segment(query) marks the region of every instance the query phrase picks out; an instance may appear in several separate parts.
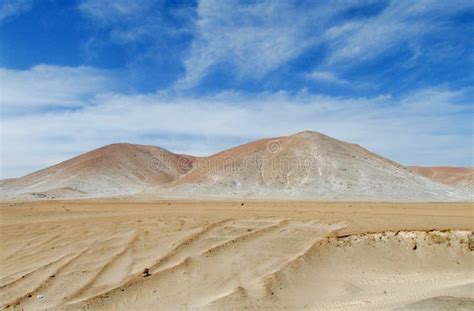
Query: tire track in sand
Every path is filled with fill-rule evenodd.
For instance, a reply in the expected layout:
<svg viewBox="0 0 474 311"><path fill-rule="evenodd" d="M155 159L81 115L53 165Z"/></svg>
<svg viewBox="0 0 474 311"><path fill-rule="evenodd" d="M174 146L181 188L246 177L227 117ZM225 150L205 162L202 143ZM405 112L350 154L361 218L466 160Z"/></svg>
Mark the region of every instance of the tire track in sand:
<svg viewBox="0 0 474 311"><path fill-rule="evenodd" d="M67 303L71 301L75 302L87 299L87 297L82 299L79 297L88 294L91 296L95 296L91 293L87 293L94 287L94 283L95 283L106 273L108 269L112 269L113 265L122 257L129 253L129 252L133 252L133 246L134 242L139 238L136 232L134 232L132 237L128 241L121 250L109 259L97 272L93 278L92 278L85 284L78 289L64 301ZM120 284L116 284L111 287L120 286ZM95 295L100 294L99 292Z"/></svg>

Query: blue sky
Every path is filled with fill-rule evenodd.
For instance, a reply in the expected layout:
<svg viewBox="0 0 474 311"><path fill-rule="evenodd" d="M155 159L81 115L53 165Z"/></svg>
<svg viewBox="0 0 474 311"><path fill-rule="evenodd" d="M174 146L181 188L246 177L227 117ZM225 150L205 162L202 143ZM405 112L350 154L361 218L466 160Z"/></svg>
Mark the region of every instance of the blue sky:
<svg viewBox="0 0 474 311"><path fill-rule="evenodd" d="M473 65L474 7L471 1L307 1L236 1L94 0L72 1L48 0L5 0L0 3L0 94L2 119L1 134L1 178L20 176L105 144L123 141L161 146L176 152L204 155L257 138L290 134L304 130L316 130L337 138L357 143L403 164L473 166Z"/></svg>

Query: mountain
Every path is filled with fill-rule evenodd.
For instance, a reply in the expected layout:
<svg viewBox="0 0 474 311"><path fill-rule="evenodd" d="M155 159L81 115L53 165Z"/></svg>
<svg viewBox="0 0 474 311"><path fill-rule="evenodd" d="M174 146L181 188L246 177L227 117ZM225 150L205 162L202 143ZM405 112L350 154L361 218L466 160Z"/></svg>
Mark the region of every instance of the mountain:
<svg viewBox="0 0 474 311"><path fill-rule="evenodd" d="M163 193L162 188L189 195L203 196L212 196L315 199L326 200L455 200L468 197L468 193L433 181L418 175L401 165L371 152L359 146L334 139L321 133L307 131L290 136L259 140L221 152L211 156L197 159L194 168L180 178L166 185L147 190L144 194Z"/></svg>
<svg viewBox="0 0 474 311"><path fill-rule="evenodd" d="M431 167L409 166L408 168L419 174L437 182L449 185L454 187L467 189L474 190L474 168L464 167L449 167L443 166Z"/></svg>
<svg viewBox="0 0 474 311"><path fill-rule="evenodd" d="M4 197L13 197L17 196L34 198L79 197L84 196L88 197L119 196L132 194L142 190L147 187L165 184L177 179L191 168L194 157L178 155L161 148L150 146L127 144L122 143L105 146L40 171L15 179L7 180L0 184L0 194Z"/></svg>
<svg viewBox="0 0 474 311"><path fill-rule="evenodd" d="M120 196L134 195L144 198L155 198L167 196L190 197L238 197L325 200L368 200L443 201L472 199L472 191L457 188L437 182L420 175L413 170L371 152L359 146L334 139L320 133L308 131L289 136L258 140L206 157L196 157L175 154L157 147L126 144L117 144L106 146L40 171L20 178L0 183L0 193L3 198L58 198Z"/></svg>

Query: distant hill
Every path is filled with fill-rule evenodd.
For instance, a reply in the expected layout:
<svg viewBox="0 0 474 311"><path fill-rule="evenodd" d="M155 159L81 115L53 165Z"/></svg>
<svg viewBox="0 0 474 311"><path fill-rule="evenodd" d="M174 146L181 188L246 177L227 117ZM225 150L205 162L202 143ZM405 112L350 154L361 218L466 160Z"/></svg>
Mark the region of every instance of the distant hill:
<svg viewBox="0 0 474 311"><path fill-rule="evenodd" d="M419 174L438 182L459 188L463 188L468 189L474 191L474 168L462 167L447 167L445 166L431 167L409 166L409 168Z"/></svg>
<svg viewBox="0 0 474 311"><path fill-rule="evenodd" d="M179 155L158 147L126 144L117 144L106 146L29 175L0 183L0 193L3 198L64 198L122 196L134 195L145 198L169 196L190 197L234 197L323 200L434 201L472 200L472 169L467 169L467 179L460 173L456 175L462 182L455 178L445 178L449 170L444 170L443 174L421 168L409 168L387 159L356 145L337 140L320 133L308 131L289 136L258 140L206 157Z"/></svg>
<svg viewBox="0 0 474 311"><path fill-rule="evenodd" d="M193 157L185 157L186 163L178 167L177 165L182 162L183 156L172 153L164 149L152 146L135 145L122 143L105 146L37 172L15 179L8 180L0 184L0 193L5 197L11 197L18 196L35 198L94 197L131 195L138 192L147 187L165 184L171 182L191 168L192 163L188 163Z"/></svg>

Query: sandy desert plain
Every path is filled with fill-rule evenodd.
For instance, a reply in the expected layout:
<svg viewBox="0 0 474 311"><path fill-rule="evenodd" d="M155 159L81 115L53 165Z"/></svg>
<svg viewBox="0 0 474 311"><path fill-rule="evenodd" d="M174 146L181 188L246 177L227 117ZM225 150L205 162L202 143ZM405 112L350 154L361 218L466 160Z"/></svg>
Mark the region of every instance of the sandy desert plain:
<svg viewBox="0 0 474 311"><path fill-rule="evenodd" d="M57 309L62 310L92 309L117 310L189 310L198 309L221 310L277 310L472 310L474 303L473 231L474 215L471 203L373 203L254 201L169 201L83 200L68 201L13 202L1 204L1 274L0 297L4 309L21 310Z"/></svg>
<svg viewBox="0 0 474 311"><path fill-rule="evenodd" d="M48 168L17 179L5 180L0 183L0 304L8 310L474 310L474 207L472 203L474 172L473 168L411 168L378 156L359 146L339 141L315 132L304 132L291 136L257 141L230 149L206 158L177 155L157 147L122 144L106 146ZM298 166L274 166L275 160L296 159ZM205 170L199 170L199 161L220 163ZM219 156L233 159L232 167L215 159Z"/></svg>

